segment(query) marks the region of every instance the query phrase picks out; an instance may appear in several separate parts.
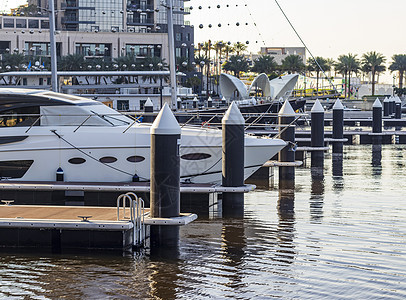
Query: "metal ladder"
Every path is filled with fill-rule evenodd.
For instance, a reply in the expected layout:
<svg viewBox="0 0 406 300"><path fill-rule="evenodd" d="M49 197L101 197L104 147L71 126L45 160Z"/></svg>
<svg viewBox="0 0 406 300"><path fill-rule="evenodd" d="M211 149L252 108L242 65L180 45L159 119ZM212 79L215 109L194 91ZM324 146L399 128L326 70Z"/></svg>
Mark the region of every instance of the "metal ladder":
<svg viewBox="0 0 406 300"><path fill-rule="evenodd" d="M143 199L138 197L135 193L131 192L126 193L121 195L117 198L117 221L129 219L133 224L133 246L137 247L142 245L145 240L145 236L146 236L145 232L144 217L144 209L145 207ZM127 201L129 204L130 216L126 218L126 209L127 209L126 205ZM120 219L120 210L124 211L122 219ZM120 206L122 199L122 206Z"/></svg>

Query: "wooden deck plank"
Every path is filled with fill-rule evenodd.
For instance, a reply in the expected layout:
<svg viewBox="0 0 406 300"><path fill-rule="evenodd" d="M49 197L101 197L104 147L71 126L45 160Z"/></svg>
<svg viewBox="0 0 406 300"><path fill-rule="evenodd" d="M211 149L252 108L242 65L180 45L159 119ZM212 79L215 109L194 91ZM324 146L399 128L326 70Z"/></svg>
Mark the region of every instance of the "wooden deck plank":
<svg viewBox="0 0 406 300"><path fill-rule="evenodd" d="M117 221L117 208L111 207L97 207L75 206L44 206L22 205L0 205L0 219L19 219L19 218L40 220L68 220L79 221L82 219L77 216L93 216L90 220L113 221ZM126 208L126 217L130 217L130 209ZM120 218L124 217L122 208L120 211Z"/></svg>

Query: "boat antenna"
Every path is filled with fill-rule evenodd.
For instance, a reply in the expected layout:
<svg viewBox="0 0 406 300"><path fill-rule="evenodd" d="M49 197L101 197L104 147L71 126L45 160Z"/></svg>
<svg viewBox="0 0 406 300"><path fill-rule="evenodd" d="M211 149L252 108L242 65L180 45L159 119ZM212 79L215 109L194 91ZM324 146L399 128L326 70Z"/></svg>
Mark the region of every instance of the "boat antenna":
<svg viewBox="0 0 406 300"><path fill-rule="evenodd" d="M51 79L52 91L57 92L59 91L58 87L57 72L57 59L56 52L55 31L55 13L54 0L49 0L49 7L50 11L49 12L50 38L51 70Z"/></svg>
<svg viewBox="0 0 406 300"><path fill-rule="evenodd" d="M277 0L275 0L276 3L279 8L291 27L301 42L305 48L309 53L319 68L325 76L329 82L333 87L336 93L338 93L337 89L334 84L331 80L327 75L323 68L320 65L312 53L303 40L293 25L290 20L287 16L282 8L279 4Z"/></svg>

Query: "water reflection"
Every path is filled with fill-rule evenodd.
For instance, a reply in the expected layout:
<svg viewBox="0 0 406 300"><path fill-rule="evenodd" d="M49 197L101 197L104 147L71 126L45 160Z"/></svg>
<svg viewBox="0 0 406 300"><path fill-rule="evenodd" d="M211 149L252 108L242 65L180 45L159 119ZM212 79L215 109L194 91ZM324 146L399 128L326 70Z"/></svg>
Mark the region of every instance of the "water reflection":
<svg viewBox="0 0 406 300"><path fill-rule="evenodd" d="M323 217L324 192L325 187L324 178L324 171L323 167L311 167L311 185L310 208L310 216L311 222L320 223Z"/></svg>
<svg viewBox="0 0 406 300"><path fill-rule="evenodd" d="M382 145L380 144L373 144L372 147L372 164L371 162L372 168L372 174L374 177L378 177L382 175L382 163L381 165L382 159Z"/></svg>
<svg viewBox="0 0 406 300"><path fill-rule="evenodd" d="M337 191L341 191L344 189L343 168L343 154L341 153L333 153L332 156L332 164L333 186L333 190Z"/></svg>
<svg viewBox="0 0 406 300"><path fill-rule="evenodd" d="M230 219L223 222L222 233L222 242L221 246L224 264L229 270L230 266L232 270L241 269L240 264L241 265L245 256L245 251L247 244L245 232L245 225L243 219ZM244 277L240 272L227 272L226 277L230 280L227 284L230 288L241 286L243 281Z"/></svg>
<svg viewBox="0 0 406 300"><path fill-rule="evenodd" d="M295 249L294 243L295 231L295 214L294 209L295 193L294 195L295 182L291 180L287 180L285 181L280 181L279 184L278 215L279 219L278 225L277 238L278 247L276 253L278 257L275 259L285 263L293 263L296 254Z"/></svg>
<svg viewBox="0 0 406 300"><path fill-rule="evenodd" d="M180 260L171 260L165 259L163 260L155 260L151 262L150 269L150 273L149 277L150 285L150 293L153 299L176 299L179 286L178 284L179 280L182 276L182 271L180 267Z"/></svg>

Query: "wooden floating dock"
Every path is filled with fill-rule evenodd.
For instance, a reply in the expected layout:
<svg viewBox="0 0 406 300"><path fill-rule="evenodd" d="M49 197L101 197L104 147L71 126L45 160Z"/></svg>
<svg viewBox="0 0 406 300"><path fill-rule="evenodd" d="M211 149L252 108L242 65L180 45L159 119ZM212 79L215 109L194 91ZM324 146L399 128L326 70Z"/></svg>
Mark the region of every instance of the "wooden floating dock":
<svg viewBox="0 0 406 300"><path fill-rule="evenodd" d="M113 207L54 206L14 205L10 205L10 200L4 205L0 205L0 247L25 247L50 248L54 250L67 249L94 249L129 250L134 246L138 246L146 239L144 226L157 225L177 226L186 225L197 218L197 214L182 214L178 217L170 218L149 218L149 209L144 209L141 216L137 216L140 222L135 222L130 216L130 207L126 208L128 216L124 215L123 206L119 208L122 218L118 219L118 209ZM135 233L140 234L136 243Z"/></svg>

